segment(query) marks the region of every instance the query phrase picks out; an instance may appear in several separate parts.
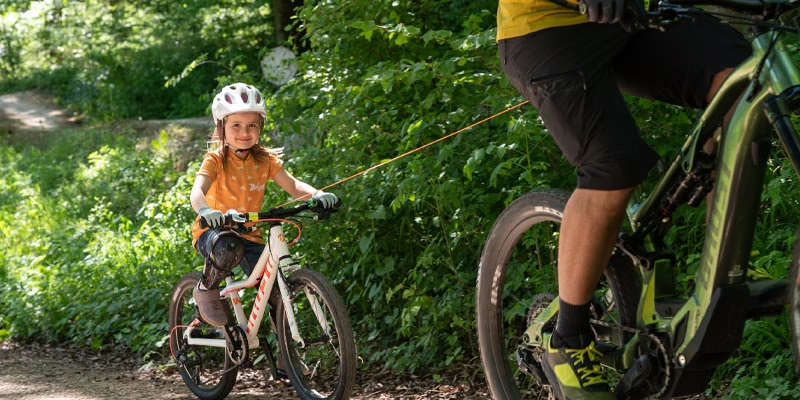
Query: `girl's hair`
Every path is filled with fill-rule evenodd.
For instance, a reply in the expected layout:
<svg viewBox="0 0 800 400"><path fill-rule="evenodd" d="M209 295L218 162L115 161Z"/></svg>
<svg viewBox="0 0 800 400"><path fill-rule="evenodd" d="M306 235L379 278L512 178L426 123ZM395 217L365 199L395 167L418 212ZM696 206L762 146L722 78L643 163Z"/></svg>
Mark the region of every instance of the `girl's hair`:
<svg viewBox="0 0 800 400"><path fill-rule="evenodd" d="M223 168L226 167L228 159L228 153L226 150L227 144L225 141L225 130L224 125L227 118L222 119L224 120L218 120L211 138L211 141L218 144L217 148L209 151L219 151L223 162ZM283 148L268 148L260 144L257 144L250 149L250 152L256 162L266 161L268 157L272 156L280 159L283 155ZM260 124L262 129L264 125L264 120L262 117Z"/></svg>

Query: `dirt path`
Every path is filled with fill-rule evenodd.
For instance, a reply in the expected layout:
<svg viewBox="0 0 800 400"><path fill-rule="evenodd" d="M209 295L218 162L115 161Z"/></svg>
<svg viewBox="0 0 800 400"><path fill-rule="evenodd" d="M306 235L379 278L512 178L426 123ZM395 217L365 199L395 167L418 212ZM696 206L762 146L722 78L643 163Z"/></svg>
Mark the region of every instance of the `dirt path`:
<svg viewBox="0 0 800 400"><path fill-rule="evenodd" d="M6 129L24 130L25 129L42 129L47 130L62 127L68 127L75 124L75 120L70 116L66 110L59 108L45 96L35 91L27 91L12 94L0 95L0 125Z"/></svg>
<svg viewBox="0 0 800 400"><path fill-rule="evenodd" d="M29 400L94 400L117 399L147 399L158 400L195 398L184 385L178 374L156 366L143 368L135 356L127 354L33 344L24 345L7 341L0 343L0 399ZM359 373L352 400L382 399L421 400L436 399L461 399L468 400L489 399L485 389L455 382L438 382L430 377ZM288 383L273 380L260 368L251 368L241 372L236 385L228 398L244 400L267 399L280 400L297 399L297 395Z"/></svg>

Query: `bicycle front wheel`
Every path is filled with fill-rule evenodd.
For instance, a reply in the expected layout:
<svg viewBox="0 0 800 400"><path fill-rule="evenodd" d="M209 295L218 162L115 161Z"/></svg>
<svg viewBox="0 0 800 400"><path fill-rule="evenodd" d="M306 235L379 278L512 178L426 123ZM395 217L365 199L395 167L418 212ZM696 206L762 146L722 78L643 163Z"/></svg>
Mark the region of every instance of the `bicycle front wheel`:
<svg viewBox="0 0 800 400"><path fill-rule="evenodd" d="M199 398L205 400L216 400L225 398L231 391L236 381L238 369L227 354L225 347L200 346L188 344L184 333L192 325L191 337L211 339L222 339L223 335L219 327L206 324L201 320L193 295L194 288L202 277L202 273L196 272L183 276L174 287L171 293L168 315L170 334L170 349L177 365L180 375L190 390Z"/></svg>
<svg viewBox="0 0 800 400"><path fill-rule="evenodd" d="M476 297L476 320L481 361L491 394L494 399L512 400L542 396L543 385L547 384L541 369L542 348L534 348L523 342L522 336L532 321L558 295L558 240L563 213L570 194L559 190L548 189L531 192L522 196L510 204L496 220L487 238L480 261ZM621 262L617 266L610 264L597 290L594 311L596 317L612 324L633 325L638 304L638 276L630 263ZM553 321L544 328L551 332L555 325Z"/></svg>
<svg viewBox="0 0 800 400"><path fill-rule="evenodd" d="M283 301L279 302L276 312L280 357L286 369L287 376L302 399L344 399L349 398L355 382L356 362L356 351L354 335L344 302L335 287L319 272L307 269L299 269L291 274L287 280L290 292L292 309L299 334L300 341L296 341L292 336Z"/></svg>

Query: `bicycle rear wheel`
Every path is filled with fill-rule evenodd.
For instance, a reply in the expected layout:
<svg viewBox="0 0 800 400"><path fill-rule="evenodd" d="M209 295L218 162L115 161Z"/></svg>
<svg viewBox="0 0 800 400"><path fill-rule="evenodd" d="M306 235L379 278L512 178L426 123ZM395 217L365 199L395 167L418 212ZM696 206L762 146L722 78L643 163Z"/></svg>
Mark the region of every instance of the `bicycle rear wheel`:
<svg viewBox="0 0 800 400"><path fill-rule="evenodd" d="M279 302L276 310L279 355L286 369L287 376L302 399L348 399L355 383L356 361L356 350L353 331L344 303L335 287L319 272L307 269L299 269L291 274L287 279L295 319L302 343L296 342L292 337L283 302Z"/></svg>
<svg viewBox="0 0 800 400"><path fill-rule="evenodd" d="M511 203L496 220L487 238L480 261L477 286L476 305L477 332L482 365L491 394L494 399L512 400L526 398L537 398L542 395L542 385L548 384L541 373L541 348L534 348L524 343L522 337L533 318L558 295L557 272L559 231L564 209L570 194L564 191L548 189L530 192ZM595 316L612 325L634 326L638 301L638 275L629 262L611 263L597 289ZM545 331L553 331L554 322L545 326Z"/></svg>
<svg viewBox="0 0 800 400"><path fill-rule="evenodd" d="M789 298L789 308L790 326L792 341L792 345L795 364L795 372L800 376L800 228L797 233L794 245L789 284L790 289Z"/></svg>
<svg viewBox="0 0 800 400"><path fill-rule="evenodd" d="M196 321L201 321L198 309L193 298L193 290L202 276L198 271L183 276L174 287L171 294L168 316L170 335L170 349L178 367L179 372L185 383L198 398L205 400L216 400L225 398L231 391L236 381L238 369L228 356L225 347L197 346L188 344L184 335L186 328ZM193 327L191 335L195 337L214 339L224 338L218 327L206 324L201 322Z"/></svg>

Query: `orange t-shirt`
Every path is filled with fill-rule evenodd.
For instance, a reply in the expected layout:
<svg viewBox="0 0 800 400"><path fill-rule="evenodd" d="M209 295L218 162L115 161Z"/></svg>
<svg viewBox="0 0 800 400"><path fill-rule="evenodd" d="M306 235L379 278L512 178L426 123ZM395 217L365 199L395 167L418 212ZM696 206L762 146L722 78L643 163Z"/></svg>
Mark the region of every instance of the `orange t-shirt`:
<svg viewBox="0 0 800 400"><path fill-rule="evenodd" d="M554 27L574 25L588 22L587 17L574 10L559 5L549 0L500 0L498 5L497 18L497 35L495 39L499 40L522 36L537 31ZM578 0L567 0L571 3L578 4Z"/></svg>
<svg viewBox="0 0 800 400"><path fill-rule="evenodd" d="M206 199L210 207L224 213L233 208L241 213L261 211L267 181L275 176L283 166L283 161L277 157L270 155L265 162L257 163L251 154L243 161L231 153L227 156L227 164L223 170L221 151L213 151L206 154L197 175L205 175L211 179L212 183L206 194ZM253 242L264 244L260 228L241 236ZM199 216L192 225L193 247L199 237L206 229L199 228Z"/></svg>

